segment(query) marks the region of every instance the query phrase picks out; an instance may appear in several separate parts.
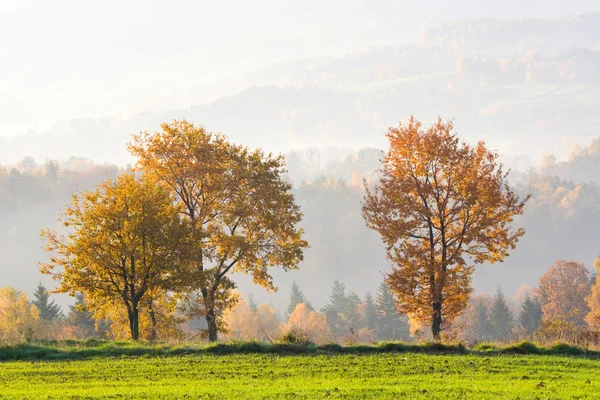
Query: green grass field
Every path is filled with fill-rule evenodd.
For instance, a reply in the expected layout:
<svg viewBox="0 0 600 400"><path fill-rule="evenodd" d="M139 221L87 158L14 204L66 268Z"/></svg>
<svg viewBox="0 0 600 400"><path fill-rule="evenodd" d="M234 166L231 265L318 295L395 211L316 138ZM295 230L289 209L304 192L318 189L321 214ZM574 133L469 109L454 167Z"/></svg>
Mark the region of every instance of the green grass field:
<svg viewBox="0 0 600 400"><path fill-rule="evenodd" d="M137 349L138 355L125 355L128 351L121 351L122 356L92 355L74 351L63 353L13 353L20 361L3 361L0 365L0 399L13 398L230 398L422 398L574 399L600 398L600 359L586 355L573 356L561 355L507 354L497 351L460 351L453 354L435 354L431 348L426 352L364 351L340 352L338 347L330 352L318 349L296 354L289 352L270 353L226 354L226 349L233 350L241 348L223 347L217 352L198 352L161 348L157 351L141 351L134 345L129 349Z"/></svg>

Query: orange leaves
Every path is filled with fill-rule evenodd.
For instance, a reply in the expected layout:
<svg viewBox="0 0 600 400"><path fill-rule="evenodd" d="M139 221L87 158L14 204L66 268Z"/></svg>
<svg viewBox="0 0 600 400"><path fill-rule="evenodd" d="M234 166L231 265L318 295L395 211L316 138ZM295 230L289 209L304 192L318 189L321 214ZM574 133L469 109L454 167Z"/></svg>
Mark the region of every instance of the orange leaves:
<svg viewBox="0 0 600 400"><path fill-rule="evenodd" d="M597 271L595 281L592 286L590 295L586 299L590 312L586 317L586 321L591 329L597 332L600 331L600 279L598 276L600 273L600 257L593 263Z"/></svg>
<svg viewBox="0 0 600 400"><path fill-rule="evenodd" d="M569 322L580 326L585 325L585 318L589 310L586 299L590 294L591 284L589 277L589 272L582 263L571 261L557 261L539 280L539 298L542 308L544 321L551 320L559 320L565 322Z"/></svg>
<svg viewBox="0 0 600 400"><path fill-rule="evenodd" d="M387 281L397 295L399 307L404 311L429 321L433 319L432 307L434 303L444 303L442 315L450 320L465 307L470 291L470 278L473 268L466 266L467 262L475 263L502 261L524 233L522 229L510 229L514 216L522 213L527 199L521 200L508 186L505 173L497 162L498 155L488 150L482 141L473 147L461 141L452 131L452 121L444 122L439 119L427 129L423 129L421 123L412 116L408 122L390 130L387 135L390 147L383 160L379 183L373 188L367 187L362 212L368 226L379 232L387 248L388 257L396 266Z"/></svg>

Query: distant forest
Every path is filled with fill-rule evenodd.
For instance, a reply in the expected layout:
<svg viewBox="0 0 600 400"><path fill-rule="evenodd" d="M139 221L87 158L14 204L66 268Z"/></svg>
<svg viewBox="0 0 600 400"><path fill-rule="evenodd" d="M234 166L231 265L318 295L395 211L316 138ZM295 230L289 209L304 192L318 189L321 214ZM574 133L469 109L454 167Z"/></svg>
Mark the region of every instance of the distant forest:
<svg viewBox="0 0 600 400"><path fill-rule="evenodd" d="M366 148L338 160L331 160L331 155L313 148L287 154L288 178L293 182L293 192L304 215L302 223L310 248L305 251L305 259L298 270L290 272L273 271L274 281L280 290L270 296L245 275L234 275L243 296L253 295L257 302L272 304L278 312L285 313L293 280L297 283L314 306L319 309L327 303L331 286L336 279L342 281L348 289L362 297L368 292L375 293L390 265L378 235L366 227L359 211L363 194L362 179L373 180L379 165L380 151L373 148ZM592 229L600 223L600 179L595 173L600 165L600 140L596 140L561 163L548 156L537 169L511 172L511 182L520 195L533 194L524 214L515 221L527 231L514 252L502 264L478 266L474 275L475 294L494 294L499 286L511 297L523 285L536 286L540 276L557 260L575 260L584 263L591 271L593 260L598 256L597 239ZM111 165L98 165L87 159L74 158L64 161L48 161L38 164L33 158L26 158L17 164L0 166L0 251L4 257L0 266L4 284L32 293L39 280L51 288L52 281L38 273L37 263L46 259L39 236L42 227L59 228L56 217L74 193L90 188L108 177L114 178L121 168ZM68 298L58 298L60 304L72 303Z"/></svg>

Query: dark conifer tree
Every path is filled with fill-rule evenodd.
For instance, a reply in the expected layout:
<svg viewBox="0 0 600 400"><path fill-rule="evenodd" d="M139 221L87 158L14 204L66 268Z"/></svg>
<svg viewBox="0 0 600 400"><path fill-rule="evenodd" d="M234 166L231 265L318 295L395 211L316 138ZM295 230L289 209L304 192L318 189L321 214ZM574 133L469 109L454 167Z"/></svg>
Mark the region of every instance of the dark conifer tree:
<svg viewBox="0 0 600 400"><path fill-rule="evenodd" d="M491 339L492 333L492 326L488 316L489 312L488 308L482 298L476 298L474 305L473 319L469 323L468 332L471 339L478 341L486 341Z"/></svg>
<svg viewBox="0 0 600 400"><path fill-rule="evenodd" d="M504 340L509 339L512 331L514 320L512 313L507 303L506 299L500 287L498 289L490 310L490 321L492 329L492 339L497 340Z"/></svg>
<svg viewBox="0 0 600 400"><path fill-rule="evenodd" d="M377 305L371 294L367 293L365 297L364 308L364 313L362 322L363 326L370 330L375 331L377 326L377 316L378 318L377 309Z"/></svg>
<svg viewBox="0 0 600 400"><path fill-rule="evenodd" d="M346 298L346 303L344 309L343 314L347 323L348 327L350 333L357 333L362 326L362 319L359 312L358 308L362 302L359 296L355 292L351 292Z"/></svg>
<svg viewBox="0 0 600 400"><path fill-rule="evenodd" d="M33 295L34 299L32 300L32 304L38 308L40 315L40 319L47 322L53 322L59 319L63 316L61 308L55 302L50 300L50 296L45 287L40 283L39 283Z"/></svg>
<svg viewBox="0 0 600 400"><path fill-rule="evenodd" d="M375 333L378 340L405 340L409 338L410 330L407 317L399 313L394 300L393 295L386 283L382 282L379 287L376 301L377 313L378 314Z"/></svg>
<svg viewBox="0 0 600 400"><path fill-rule="evenodd" d="M337 337L340 337L349 333L349 326L345 315L348 309L348 299L345 290L345 285L336 279L333 284L332 291L329 299L329 303L321 310L325 313L331 332Z"/></svg>
<svg viewBox="0 0 600 400"><path fill-rule="evenodd" d="M248 298L248 305L250 309L252 312L256 312L258 309L258 305L255 300L253 295L249 293Z"/></svg>
<svg viewBox="0 0 600 400"><path fill-rule="evenodd" d="M301 290L298 284L295 281L292 283L290 297L288 308L288 315L292 313L298 304L304 303L309 311L314 311L314 309Z"/></svg>
<svg viewBox="0 0 600 400"><path fill-rule="evenodd" d="M529 335L533 334L537 329L540 323L542 316L542 311L541 306L537 297L528 295L523 299L522 308L518 316L519 324L525 331Z"/></svg>
<svg viewBox="0 0 600 400"><path fill-rule="evenodd" d="M96 329L96 322L93 316L93 313L88 310L84 294L78 292L75 296L75 303L69 306L69 312L65 321L70 325L76 327L85 338L102 336L106 332L108 327L106 323L102 321L99 324L99 329Z"/></svg>

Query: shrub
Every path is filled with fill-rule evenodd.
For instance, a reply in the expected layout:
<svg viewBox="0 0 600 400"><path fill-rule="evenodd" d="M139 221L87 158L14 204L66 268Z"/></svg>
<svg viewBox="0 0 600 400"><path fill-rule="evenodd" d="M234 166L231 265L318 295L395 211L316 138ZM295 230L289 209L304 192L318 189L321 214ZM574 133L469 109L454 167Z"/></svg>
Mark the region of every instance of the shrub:
<svg viewBox="0 0 600 400"><path fill-rule="evenodd" d="M297 328L292 328L283 334L280 339L280 342L287 344L309 344L309 337L307 332L301 329Z"/></svg>

